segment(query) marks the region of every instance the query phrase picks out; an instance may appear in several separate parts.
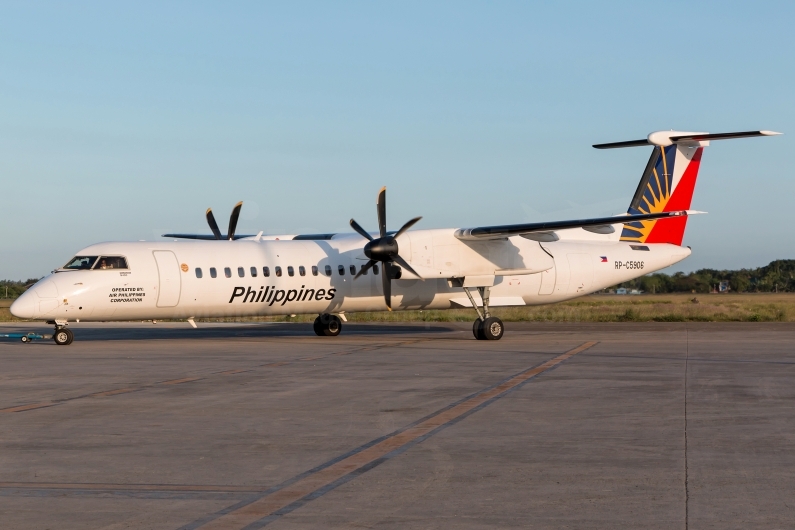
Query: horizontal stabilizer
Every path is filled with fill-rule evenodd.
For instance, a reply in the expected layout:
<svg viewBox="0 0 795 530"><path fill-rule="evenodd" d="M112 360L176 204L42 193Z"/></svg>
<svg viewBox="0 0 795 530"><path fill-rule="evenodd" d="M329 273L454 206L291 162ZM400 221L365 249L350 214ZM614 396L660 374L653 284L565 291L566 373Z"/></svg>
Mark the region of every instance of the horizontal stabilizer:
<svg viewBox="0 0 795 530"><path fill-rule="evenodd" d="M707 133L676 131L659 131L649 134L646 139L620 142L597 144L593 145L594 148L601 149L606 149L645 146L649 145L662 146L668 146L674 144L708 145L709 140L719 140L752 137L767 136L773 136L783 134L772 131L751 131L720 133Z"/></svg>
<svg viewBox="0 0 795 530"><path fill-rule="evenodd" d="M557 230L609 225L640 221L656 220L673 217L680 217L703 212L683 210L651 213L589 219L508 225L491 226L461 229L456 230L455 237L461 240L475 241L479 240L502 239L513 236L521 236L527 234L549 232Z"/></svg>
<svg viewBox="0 0 795 530"><path fill-rule="evenodd" d="M638 140L617 142L598 144L593 145L594 148L601 149L623 148L630 147L639 147L646 146L650 145L647 139L641 139L643 140Z"/></svg>

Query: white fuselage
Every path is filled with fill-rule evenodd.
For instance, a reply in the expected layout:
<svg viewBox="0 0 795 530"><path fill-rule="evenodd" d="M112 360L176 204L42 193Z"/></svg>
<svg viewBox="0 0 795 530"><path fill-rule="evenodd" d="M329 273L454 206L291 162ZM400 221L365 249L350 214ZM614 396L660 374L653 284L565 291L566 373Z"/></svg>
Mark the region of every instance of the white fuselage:
<svg viewBox="0 0 795 530"><path fill-rule="evenodd" d="M372 271L354 281L351 266L358 272L367 261L362 250L366 241L357 234L339 234L328 240L311 241L303 240L246 239L234 241L111 242L93 245L78 252L82 256L124 256L128 269L58 270L42 279L12 305L12 312L19 317L59 321L110 321L358 312L385 309L380 278ZM589 235L578 229L559 241L541 243L521 237L483 241L462 241L454 237L455 229L413 230L399 237L400 253L424 279L420 280L403 270L403 278L392 282L392 307L396 310L472 307L461 285L491 285L490 306L513 306L547 304L581 296L675 264L690 255L690 248L667 244L632 244L605 237ZM583 239L571 238L579 233L585 234ZM211 277L210 268L216 270L216 278ZM276 275L276 267L281 267L281 276ZM263 275L266 266L271 275Z"/></svg>

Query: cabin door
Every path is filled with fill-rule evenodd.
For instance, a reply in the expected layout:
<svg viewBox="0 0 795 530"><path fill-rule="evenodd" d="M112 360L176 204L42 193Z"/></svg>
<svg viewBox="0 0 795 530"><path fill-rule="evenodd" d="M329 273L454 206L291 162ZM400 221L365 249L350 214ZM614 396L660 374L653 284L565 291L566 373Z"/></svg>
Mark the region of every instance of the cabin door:
<svg viewBox="0 0 795 530"><path fill-rule="evenodd" d="M159 279L159 286L157 302L157 307L173 307L177 305L180 299L181 287L180 267L177 259L175 255L172 251L154 251L153 253L157 264Z"/></svg>

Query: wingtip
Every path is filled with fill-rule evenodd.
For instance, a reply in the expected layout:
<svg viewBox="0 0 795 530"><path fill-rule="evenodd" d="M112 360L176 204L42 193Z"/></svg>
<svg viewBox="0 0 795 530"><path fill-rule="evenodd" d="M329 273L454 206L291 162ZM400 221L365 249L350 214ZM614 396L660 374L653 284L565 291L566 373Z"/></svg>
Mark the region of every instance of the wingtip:
<svg viewBox="0 0 795 530"><path fill-rule="evenodd" d="M765 136L772 136L781 135L784 133L779 132L764 130L763 130L759 133Z"/></svg>

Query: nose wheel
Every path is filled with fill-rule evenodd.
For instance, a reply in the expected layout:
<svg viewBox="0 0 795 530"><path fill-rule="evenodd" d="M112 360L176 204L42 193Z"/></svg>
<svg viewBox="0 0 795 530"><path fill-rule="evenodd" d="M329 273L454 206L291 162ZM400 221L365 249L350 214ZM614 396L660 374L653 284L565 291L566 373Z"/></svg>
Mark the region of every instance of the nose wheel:
<svg viewBox="0 0 795 530"><path fill-rule="evenodd" d="M74 338L72 331L64 327L59 327L61 328L56 328L53 337L54 342L58 345L68 345L72 343Z"/></svg>
<svg viewBox="0 0 795 530"><path fill-rule="evenodd" d="M316 335L321 336L337 336L341 332L342 324L340 318L335 315L325 313L318 316L313 323L313 328Z"/></svg>

